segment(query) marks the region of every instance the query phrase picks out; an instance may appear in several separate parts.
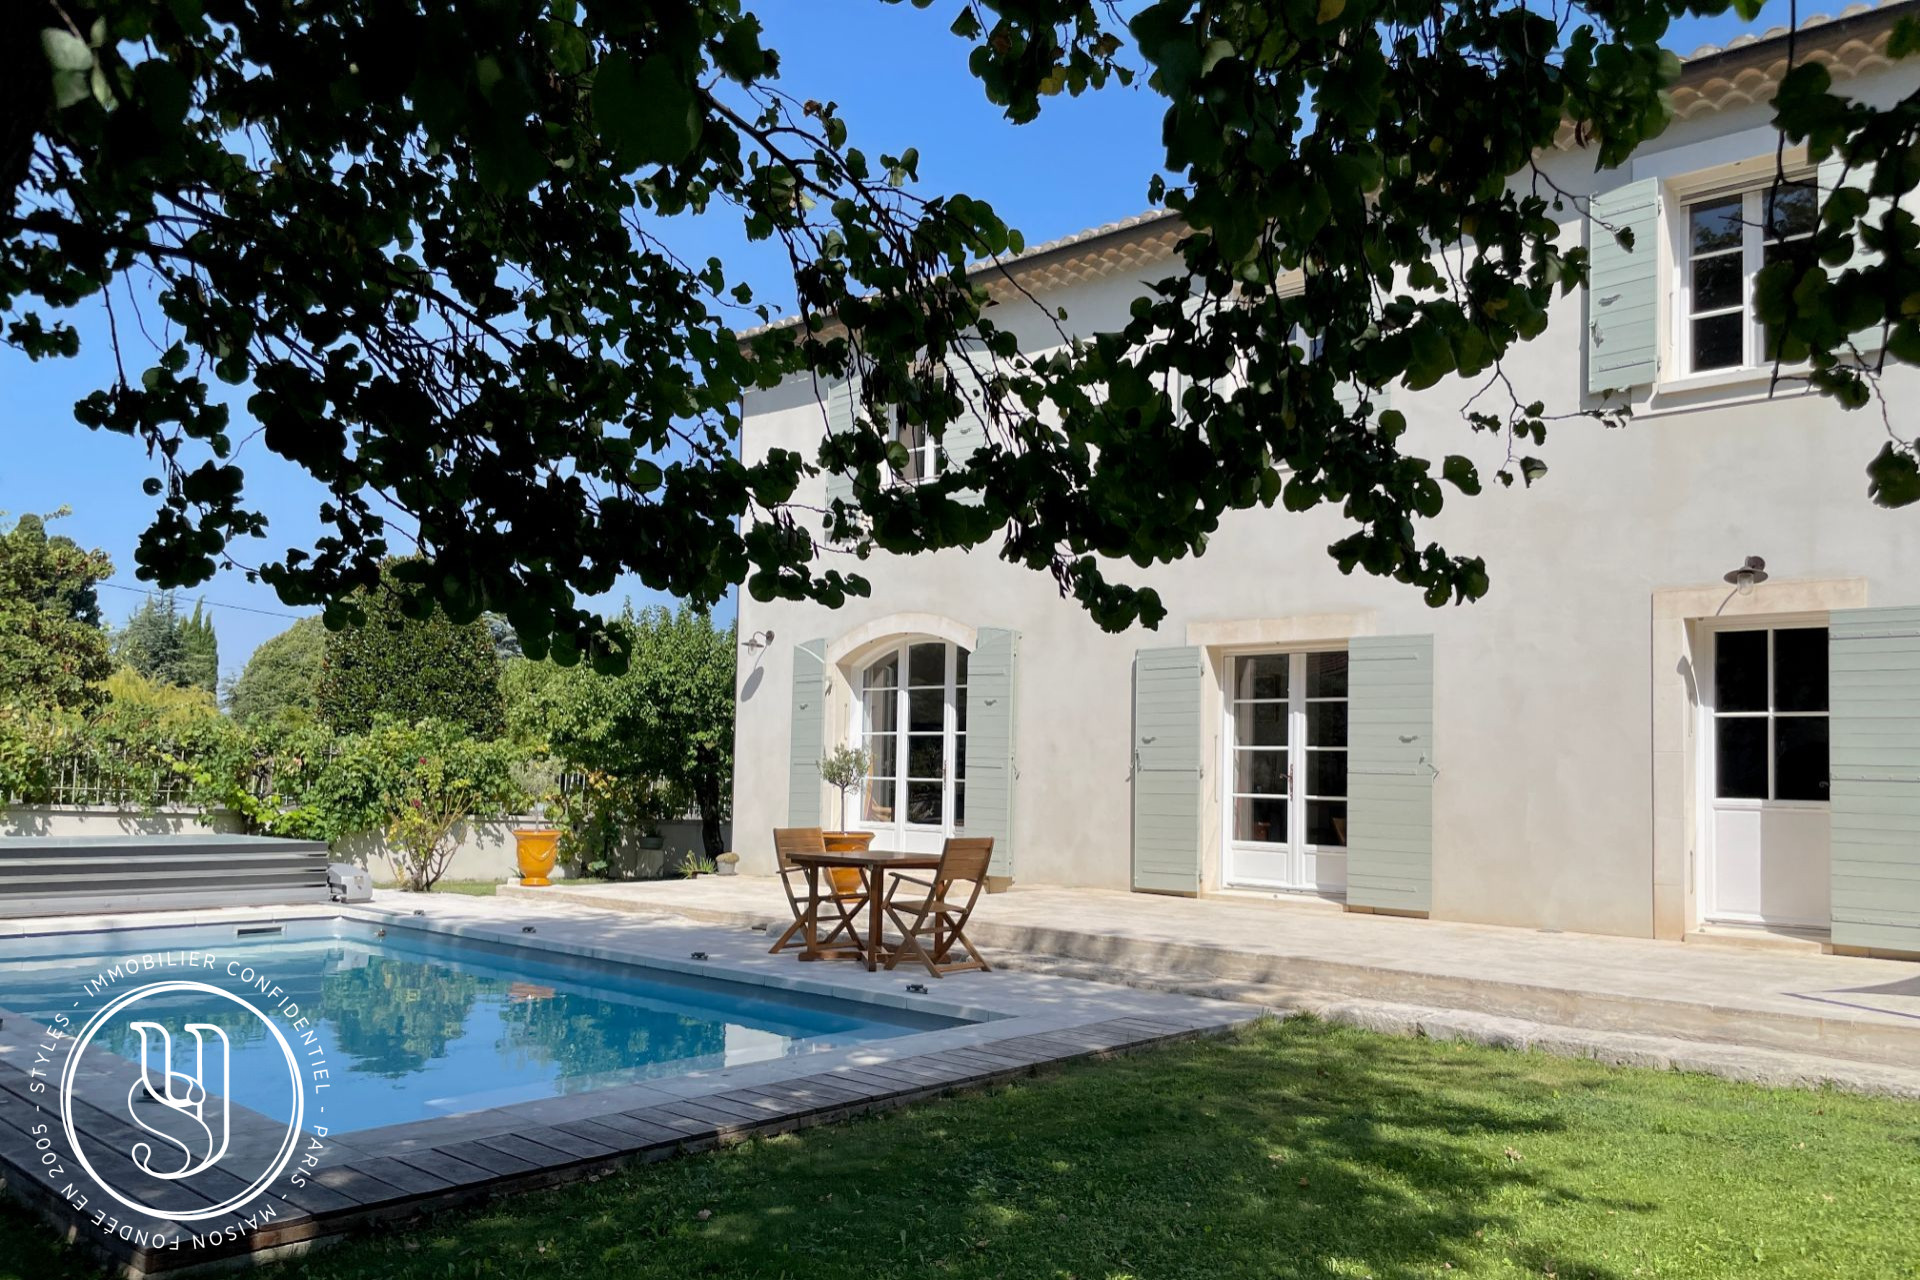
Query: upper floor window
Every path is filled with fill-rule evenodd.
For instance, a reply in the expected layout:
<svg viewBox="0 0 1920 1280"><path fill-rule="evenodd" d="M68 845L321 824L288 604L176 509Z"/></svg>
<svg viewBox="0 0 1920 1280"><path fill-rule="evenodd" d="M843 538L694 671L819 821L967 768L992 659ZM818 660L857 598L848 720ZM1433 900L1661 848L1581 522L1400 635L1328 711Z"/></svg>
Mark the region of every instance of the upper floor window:
<svg viewBox="0 0 1920 1280"><path fill-rule="evenodd" d="M914 424L896 417L893 438L905 448L907 455L906 466L897 470L896 474L903 483L916 484L937 476L943 468L944 451L924 424Z"/></svg>
<svg viewBox="0 0 1920 1280"><path fill-rule="evenodd" d="M1689 374L1767 364L1765 335L1754 314L1753 279L1789 243L1809 237L1815 229L1820 201L1813 182L1794 182L1705 198L1687 204L1681 335L1684 368Z"/></svg>

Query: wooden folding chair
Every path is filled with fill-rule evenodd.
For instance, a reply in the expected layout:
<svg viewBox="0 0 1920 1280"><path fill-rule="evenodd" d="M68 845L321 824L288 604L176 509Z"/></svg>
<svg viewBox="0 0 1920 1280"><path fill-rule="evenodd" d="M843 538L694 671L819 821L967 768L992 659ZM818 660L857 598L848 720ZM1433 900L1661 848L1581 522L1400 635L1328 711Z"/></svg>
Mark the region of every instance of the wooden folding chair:
<svg viewBox="0 0 1920 1280"><path fill-rule="evenodd" d="M963 931L983 887L992 854L992 837L948 837L943 847L940 863L931 880L896 871L882 905L903 938L889 950L885 968L891 970L904 958L918 958L936 978L954 972L991 968ZM957 962L950 957L957 944L969 959ZM912 885L914 890L902 896L902 887Z"/></svg>
<svg viewBox="0 0 1920 1280"><path fill-rule="evenodd" d="M774 837L779 873L794 919L769 950L774 954L793 946L806 946L805 929L809 911L814 913L816 924L815 951L859 951L858 918L867 901L864 891L845 891L836 887L832 876L817 868L811 877L807 868L792 860L792 853L823 853L825 849L821 828L775 828Z"/></svg>

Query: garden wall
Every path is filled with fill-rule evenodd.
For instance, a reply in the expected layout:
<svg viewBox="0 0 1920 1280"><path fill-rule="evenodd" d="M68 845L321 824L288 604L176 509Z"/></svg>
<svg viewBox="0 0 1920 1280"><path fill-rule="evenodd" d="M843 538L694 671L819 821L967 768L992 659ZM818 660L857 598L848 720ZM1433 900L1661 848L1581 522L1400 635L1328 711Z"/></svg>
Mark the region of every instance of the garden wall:
<svg viewBox="0 0 1920 1280"><path fill-rule="evenodd" d="M78 806L16 806L0 810L0 836L84 836L189 834L207 830L240 831L237 816L218 809L203 823L198 808L170 807L150 811ZM448 879L504 882L516 877L512 829L526 821L504 820L469 824L447 873ZM700 822L676 820L662 824L663 848L651 850L636 847L623 851L621 871L630 876L672 875L688 853L701 850ZM385 857L383 839L371 832L342 839L335 847L336 858L370 867L378 883L392 882L393 872ZM723 823L723 834L731 848L730 826ZM565 869L556 869L555 878L564 878Z"/></svg>

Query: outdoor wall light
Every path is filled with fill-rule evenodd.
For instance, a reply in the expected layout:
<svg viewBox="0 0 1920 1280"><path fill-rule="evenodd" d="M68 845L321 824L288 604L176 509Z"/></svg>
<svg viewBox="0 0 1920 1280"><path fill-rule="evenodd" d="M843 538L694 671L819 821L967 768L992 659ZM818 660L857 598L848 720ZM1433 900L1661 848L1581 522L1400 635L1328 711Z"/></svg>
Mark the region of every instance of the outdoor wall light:
<svg viewBox="0 0 1920 1280"><path fill-rule="evenodd" d="M1768 579L1764 559L1758 556L1748 556L1742 566L1724 575L1723 580L1734 586L1738 594L1745 596L1750 595L1755 585Z"/></svg>
<svg viewBox="0 0 1920 1280"><path fill-rule="evenodd" d="M742 644L743 648L757 650L770 646L774 639L774 632L770 629L765 629L751 634Z"/></svg>

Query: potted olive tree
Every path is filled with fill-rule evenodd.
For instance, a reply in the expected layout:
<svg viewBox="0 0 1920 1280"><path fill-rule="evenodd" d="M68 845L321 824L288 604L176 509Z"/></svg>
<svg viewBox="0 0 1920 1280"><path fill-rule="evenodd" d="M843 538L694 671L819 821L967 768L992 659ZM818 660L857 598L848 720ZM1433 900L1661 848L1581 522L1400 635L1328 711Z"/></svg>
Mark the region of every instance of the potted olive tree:
<svg viewBox="0 0 1920 1280"><path fill-rule="evenodd" d="M559 767L552 759L541 758L519 761L514 768L514 782L520 793L522 813L538 813L545 825L517 827L511 832L515 841L517 869L524 887L547 887L558 856L557 848L561 833L555 819L563 805Z"/></svg>
<svg viewBox="0 0 1920 1280"><path fill-rule="evenodd" d="M821 760L818 766L823 779L839 792L839 805L836 820L844 829L822 831L825 847L828 852L864 852L874 838L874 832L845 830L848 792L863 782L871 767L871 753L843 745ZM831 876L837 891L850 892L858 889L862 875L855 868L833 869Z"/></svg>

